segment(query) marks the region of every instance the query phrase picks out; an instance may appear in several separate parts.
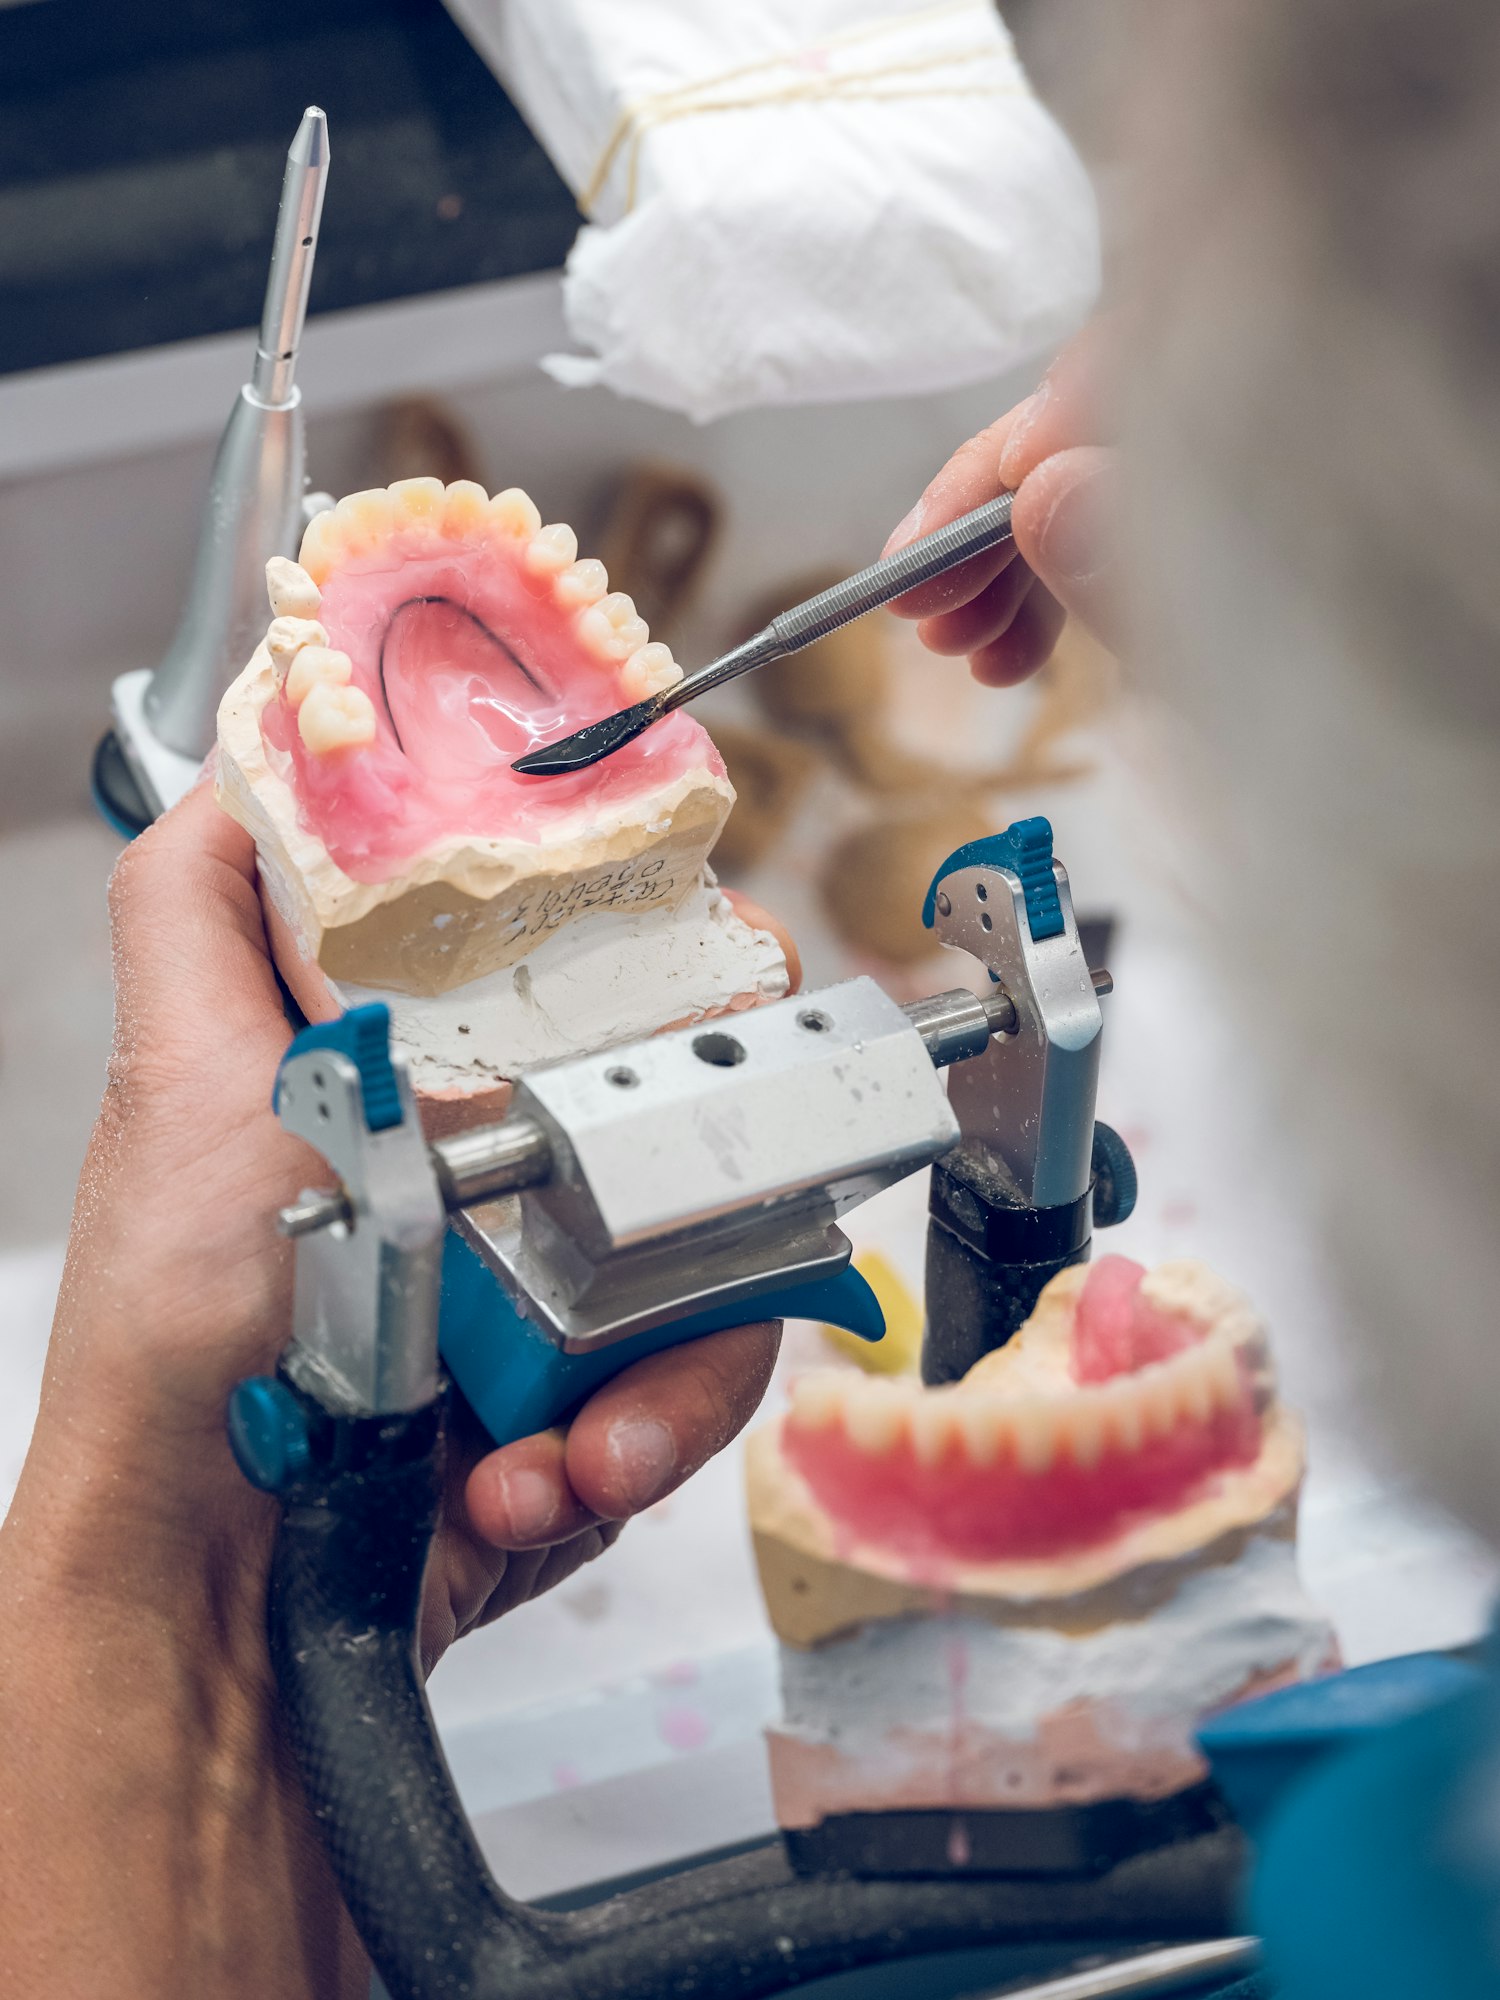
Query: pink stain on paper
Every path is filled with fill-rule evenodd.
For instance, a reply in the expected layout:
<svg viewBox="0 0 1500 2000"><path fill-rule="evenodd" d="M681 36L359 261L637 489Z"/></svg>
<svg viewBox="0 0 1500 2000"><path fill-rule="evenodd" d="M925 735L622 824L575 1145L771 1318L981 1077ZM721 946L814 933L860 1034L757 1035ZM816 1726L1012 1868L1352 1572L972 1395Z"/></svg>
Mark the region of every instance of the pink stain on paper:
<svg viewBox="0 0 1500 2000"><path fill-rule="evenodd" d="M659 1715L657 1725L659 1734L668 1747L679 1752L690 1752L702 1748L710 1738L713 1729L709 1721L699 1708L684 1703L665 1708Z"/></svg>

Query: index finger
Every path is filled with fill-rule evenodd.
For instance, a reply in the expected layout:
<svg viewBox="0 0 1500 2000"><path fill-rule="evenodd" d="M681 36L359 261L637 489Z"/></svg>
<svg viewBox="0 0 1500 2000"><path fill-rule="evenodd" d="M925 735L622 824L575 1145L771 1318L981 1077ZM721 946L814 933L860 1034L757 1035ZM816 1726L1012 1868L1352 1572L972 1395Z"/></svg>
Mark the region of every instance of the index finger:
<svg viewBox="0 0 1500 2000"><path fill-rule="evenodd" d="M968 513L1007 490L1000 476L1000 462L1012 426L1025 404L1020 404L957 449L924 491L919 501L891 535L883 553L888 554ZM1017 558L1014 544L1007 541L893 601L888 608L904 618L921 619L941 614L976 597Z"/></svg>

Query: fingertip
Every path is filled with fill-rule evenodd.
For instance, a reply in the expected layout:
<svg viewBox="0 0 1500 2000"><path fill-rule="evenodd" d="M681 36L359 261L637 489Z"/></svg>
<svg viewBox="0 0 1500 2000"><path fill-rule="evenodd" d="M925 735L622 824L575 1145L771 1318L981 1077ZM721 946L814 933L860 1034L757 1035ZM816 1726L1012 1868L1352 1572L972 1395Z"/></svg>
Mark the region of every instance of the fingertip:
<svg viewBox="0 0 1500 2000"><path fill-rule="evenodd" d="M493 1548L514 1551L542 1548L566 1541L597 1524L597 1516L577 1498L566 1475L566 1434L557 1429L521 1440L488 1454L473 1467L464 1484L464 1503L469 1526L477 1538Z"/></svg>
<svg viewBox="0 0 1500 2000"><path fill-rule="evenodd" d="M970 666L975 679L985 686L998 689L1016 686L1035 674L1050 658L1067 617L1065 610L1039 582L1034 584L1005 632L992 643L971 655Z"/></svg>

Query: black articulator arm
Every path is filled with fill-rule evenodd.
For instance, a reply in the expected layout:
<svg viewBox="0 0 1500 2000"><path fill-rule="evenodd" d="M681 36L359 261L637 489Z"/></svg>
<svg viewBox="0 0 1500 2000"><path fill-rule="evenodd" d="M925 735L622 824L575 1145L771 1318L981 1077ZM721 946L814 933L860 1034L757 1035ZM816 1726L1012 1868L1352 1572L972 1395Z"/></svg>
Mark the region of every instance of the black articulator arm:
<svg viewBox="0 0 1500 2000"><path fill-rule="evenodd" d="M393 2000L657 2000L672 1993L749 2000L864 1964L997 1943L1056 1944L1058 1965L1087 1949L1222 1935L1233 1929L1244 1853L1239 1833L1228 1827L1130 1859L1101 1875L1052 1879L864 1879L854 1874L798 1877L779 1845L700 1867L569 1914L541 1911L509 1899L488 1874L439 1748L416 1657L420 1586L437 1512L443 1439L441 1404L404 1418L334 1419L284 1381L278 1384L282 1420L298 1432L301 1469L287 1477L272 1579L269 1633L285 1723L349 1910Z"/></svg>

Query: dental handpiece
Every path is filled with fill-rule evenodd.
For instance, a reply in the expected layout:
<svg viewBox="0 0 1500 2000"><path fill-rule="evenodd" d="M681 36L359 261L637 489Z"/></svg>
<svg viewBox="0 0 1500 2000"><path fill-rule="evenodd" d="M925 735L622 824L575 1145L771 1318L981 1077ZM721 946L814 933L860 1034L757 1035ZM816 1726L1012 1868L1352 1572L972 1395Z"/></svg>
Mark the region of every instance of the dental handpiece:
<svg viewBox="0 0 1500 2000"><path fill-rule="evenodd" d="M218 448L189 595L172 645L149 683L143 701L146 722L159 741L184 756L200 760L211 748L219 700L252 651L265 626L265 562L273 555L295 555L301 538L305 455L300 393L294 380L318 238L329 160L326 115L309 106L289 149L259 336L250 378L240 391Z"/></svg>
<svg viewBox="0 0 1500 2000"><path fill-rule="evenodd" d="M512 768L524 775L565 775L588 767L635 739L661 717L734 678L800 650L1011 538L1012 494L1006 493L872 564L852 576L783 613L741 645L671 686L628 708L515 760Z"/></svg>

